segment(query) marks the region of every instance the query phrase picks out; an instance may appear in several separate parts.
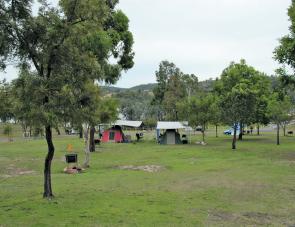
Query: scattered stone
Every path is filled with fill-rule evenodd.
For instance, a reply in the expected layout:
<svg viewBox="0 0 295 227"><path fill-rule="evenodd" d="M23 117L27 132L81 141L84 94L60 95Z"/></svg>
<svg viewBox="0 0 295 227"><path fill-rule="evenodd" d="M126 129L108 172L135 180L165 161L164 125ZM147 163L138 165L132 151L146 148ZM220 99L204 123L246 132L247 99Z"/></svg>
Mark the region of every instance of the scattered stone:
<svg viewBox="0 0 295 227"><path fill-rule="evenodd" d="M208 144L202 141L200 142L196 142L195 144L199 145L203 145L203 146Z"/></svg>

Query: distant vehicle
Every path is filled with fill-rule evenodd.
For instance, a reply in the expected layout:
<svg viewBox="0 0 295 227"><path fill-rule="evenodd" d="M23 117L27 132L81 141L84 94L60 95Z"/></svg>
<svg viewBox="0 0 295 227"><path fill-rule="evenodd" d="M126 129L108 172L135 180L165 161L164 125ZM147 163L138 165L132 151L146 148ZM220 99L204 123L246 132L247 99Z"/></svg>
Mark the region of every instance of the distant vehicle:
<svg viewBox="0 0 295 227"><path fill-rule="evenodd" d="M232 127L231 129L225 130L223 133L226 135L234 135L234 130ZM240 134L240 130L238 129L237 128L236 135L239 135Z"/></svg>
<svg viewBox="0 0 295 227"><path fill-rule="evenodd" d="M196 131L202 131L202 127L201 126L197 126L196 129Z"/></svg>
<svg viewBox="0 0 295 227"><path fill-rule="evenodd" d="M68 129L65 130L67 135L78 135L80 132L79 131L72 128Z"/></svg>
<svg viewBox="0 0 295 227"><path fill-rule="evenodd" d="M223 133L226 135L231 135L232 133L232 129L227 129L229 130L225 130Z"/></svg>

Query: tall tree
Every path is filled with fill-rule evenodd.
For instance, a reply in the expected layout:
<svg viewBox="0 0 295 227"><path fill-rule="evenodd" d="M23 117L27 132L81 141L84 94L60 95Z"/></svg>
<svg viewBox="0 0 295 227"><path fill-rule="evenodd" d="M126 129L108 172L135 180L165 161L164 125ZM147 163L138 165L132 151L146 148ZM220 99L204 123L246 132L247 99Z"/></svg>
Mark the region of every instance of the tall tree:
<svg viewBox="0 0 295 227"><path fill-rule="evenodd" d="M267 114L267 110L268 100L270 96L271 92L270 88L270 78L265 75L266 74L260 73L259 73L256 80L253 88L257 90L256 103L254 113L254 117L252 123L257 125L257 135L260 135L260 125L267 125L270 121L270 120Z"/></svg>
<svg viewBox="0 0 295 227"><path fill-rule="evenodd" d="M276 124L277 132L277 145L280 145L280 127L285 120L289 115L291 110L292 105L290 100L289 97L285 96L282 97L279 93L273 93L272 97L269 99L268 110L268 114L271 120Z"/></svg>
<svg viewBox="0 0 295 227"><path fill-rule="evenodd" d="M295 78L294 74L295 70L295 22L295 1L293 0L292 1L292 3L288 10L288 14L291 25L289 28L290 33L287 35L283 36L280 40L280 44L274 51L274 56L275 58L279 63L288 65L293 71L294 72L290 75L286 74L282 77L286 85L287 84L291 84L295 87Z"/></svg>
<svg viewBox="0 0 295 227"><path fill-rule="evenodd" d="M163 105L165 112L165 119L168 120L172 121L176 121L180 120L179 118L179 114L177 108L177 102L184 100L187 95L186 94L186 88L182 80L182 76L180 75L172 75L169 79L168 81L166 90L164 96Z"/></svg>
<svg viewBox="0 0 295 227"><path fill-rule="evenodd" d="M153 91L154 97L152 101L152 105L157 107L158 111L158 120L180 120L180 115L178 107L182 105L179 104L185 102L188 98L197 94L199 90L199 86L198 79L194 74L190 74L192 75L182 73L179 68L176 67L175 64L167 61L162 61L157 72L156 70L157 85Z"/></svg>
<svg viewBox="0 0 295 227"><path fill-rule="evenodd" d="M202 126L202 141L205 142L205 135L206 127L208 124L213 118L214 96L211 94L203 94L201 97L193 96L190 100L188 104L187 112L189 113L189 124L195 127L196 127L200 125Z"/></svg>
<svg viewBox="0 0 295 227"><path fill-rule="evenodd" d="M231 63L223 72L220 80L216 84L216 91L220 96L221 100L222 118L224 122L233 126L234 126L234 133L232 145L232 149L236 149L236 135L238 124L240 129L240 137L242 140L243 125L251 123L253 121L255 112L256 104L256 99L258 92L259 88L257 85L260 78L260 74L252 67L246 64L245 60L241 60L240 63Z"/></svg>
<svg viewBox="0 0 295 227"><path fill-rule="evenodd" d="M154 95L154 98L152 102L153 105L158 107L158 120L163 120L165 116L163 104L165 98L165 94L167 90L168 84L169 79L173 76L180 76L181 72L179 68L177 68L175 64L168 61L162 61L159 66L159 68L157 72L156 70L156 75L157 85L154 89L153 91Z"/></svg>
<svg viewBox="0 0 295 227"><path fill-rule="evenodd" d="M0 65L3 70L8 62L18 61L19 65L27 68L32 72L30 85L34 94L33 101L37 107L39 117L37 122L45 127L45 135L48 147L48 151L44 166L44 197L49 198L53 196L51 184L51 164L55 150L52 139L52 128L56 125L65 113L64 106L60 105L63 90L68 89L75 93L86 82L97 80L103 80L112 84L119 78L120 72L133 66L133 55L132 48L133 40L132 35L128 30L128 19L121 10L115 10L116 1L92 0L94 1L70 0L59 0L59 7L51 7L46 0L40 1L41 5L36 16L32 12L32 0L0 1L1 18L0 23L1 34L0 56ZM79 108L88 105L87 99L81 99L75 107ZM112 56L115 60L113 65L107 60Z"/></svg>

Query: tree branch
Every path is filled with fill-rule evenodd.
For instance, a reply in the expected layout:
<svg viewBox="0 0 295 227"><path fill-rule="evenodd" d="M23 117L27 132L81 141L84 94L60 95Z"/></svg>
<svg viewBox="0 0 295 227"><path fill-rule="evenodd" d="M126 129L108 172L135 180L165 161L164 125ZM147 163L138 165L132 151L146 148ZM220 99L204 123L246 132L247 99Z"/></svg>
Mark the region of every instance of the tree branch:
<svg viewBox="0 0 295 227"><path fill-rule="evenodd" d="M30 45L25 38L23 38L18 29L17 22L15 15L15 1L13 0L11 1L12 11L12 16L14 24L14 26L13 24L17 36L19 40L23 40L22 41L25 45L28 50L29 54L29 58L32 60L34 65L40 76L44 76L43 75L41 71L37 61L36 58L35 54L31 48Z"/></svg>

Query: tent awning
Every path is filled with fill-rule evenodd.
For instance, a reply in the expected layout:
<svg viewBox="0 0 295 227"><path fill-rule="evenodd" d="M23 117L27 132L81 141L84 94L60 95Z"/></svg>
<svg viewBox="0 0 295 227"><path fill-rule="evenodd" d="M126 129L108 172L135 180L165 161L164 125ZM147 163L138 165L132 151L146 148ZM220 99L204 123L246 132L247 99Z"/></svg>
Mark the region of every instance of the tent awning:
<svg viewBox="0 0 295 227"><path fill-rule="evenodd" d="M142 121L130 121L122 120L118 120L112 125L124 126L137 128L141 126L142 125Z"/></svg>
<svg viewBox="0 0 295 227"><path fill-rule="evenodd" d="M186 127L180 122L162 122L164 121L160 122L160 120L157 124L157 129L166 129L164 130L171 129L185 129Z"/></svg>

